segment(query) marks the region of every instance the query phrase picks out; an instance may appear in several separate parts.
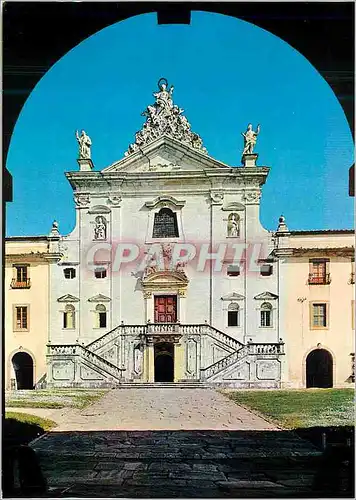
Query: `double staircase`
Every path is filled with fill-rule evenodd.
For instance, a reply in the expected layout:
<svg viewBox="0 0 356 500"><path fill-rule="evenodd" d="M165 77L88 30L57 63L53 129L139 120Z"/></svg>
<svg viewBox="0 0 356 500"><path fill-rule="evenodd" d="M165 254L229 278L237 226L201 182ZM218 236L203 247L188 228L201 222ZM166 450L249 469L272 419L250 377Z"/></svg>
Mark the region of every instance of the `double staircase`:
<svg viewBox="0 0 356 500"><path fill-rule="evenodd" d="M85 346L78 343L71 345L54 345L48 344L48 356L53 359L53 356L71 358L80 362L81 366L99 374L100 378L105 380L107 386L116 386L135 387L139 386L168 387L170 383L150 383L138 381L131 381L127 375L125 367L120 367L106 358L110 356L110 350L117 345L119 339L132 338L139 339L144 344L148 336L157 334L161 336L170 335L176 335L180 337L199 336L208 340L220 349L220 353L224 353L221 358L200 369L200 375L198 379L187 380L170 384L175 387L205 387L209 384L214 384L223 378L224 374L241 365L251 356L275 359L284 354L284 343L249 343L245 345L221 331L206 323L193 325L174 323L149 323L145 325L121 325L117 327Z"/></svg>

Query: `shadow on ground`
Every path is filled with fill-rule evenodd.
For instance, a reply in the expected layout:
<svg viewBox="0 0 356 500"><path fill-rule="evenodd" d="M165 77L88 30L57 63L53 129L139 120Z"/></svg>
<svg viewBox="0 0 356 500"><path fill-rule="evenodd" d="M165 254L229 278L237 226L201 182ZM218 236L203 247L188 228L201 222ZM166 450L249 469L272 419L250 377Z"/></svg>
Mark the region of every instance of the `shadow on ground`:
<svg viewBox="0 0 356 500"><path fill-rule="evenodd" d="M15 497L22 496L27 497L44 495L47 491L48 487L40 466L37 454L31 447L27 446L28 443L44 434L44 430L39 425L30 423L24 423L12 418L3 419L2 464L2 492L4 497Z"/></svg>
<svg viewBox="0 0 356 500"><path fill-rule="evenodd" d="M75 432L49 432L30 444L36 453L45 479L48 485L46 495L53 497L158 497L215 498L219 497L282 498L353 497L354 477L353 428L339 428L339 437L334 433L334 443L328 442L325 451L320 448L322 432L328 432L328 428L298 430L299 436L312 437L315 443L300 438L295 432L283 431L221 431L207 430L185 431L117 431ZM352 441L337 442L345 438Z"/></svg>

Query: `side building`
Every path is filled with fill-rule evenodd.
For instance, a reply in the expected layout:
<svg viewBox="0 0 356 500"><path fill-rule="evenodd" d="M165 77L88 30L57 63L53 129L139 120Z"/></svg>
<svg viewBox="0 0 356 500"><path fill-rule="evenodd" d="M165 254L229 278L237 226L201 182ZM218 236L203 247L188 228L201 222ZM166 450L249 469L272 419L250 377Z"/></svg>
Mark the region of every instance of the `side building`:
<svg viewBox="0 0 356 500"><path fill-rule="evenodd" d="M289 231L283 217L281 217L275 240L276 246L274 253L279 261L281 308L281 326L286 344L286 363L288 367L286 387L347 387L354 382L355 322L354 298L355 294L354 253L354 230L331 230Z"/></svg>
<svg viewBox="0 0 356 500"><path fill-rule="evenodd" d="M22 237L8 237L5 241L5 360L5 386L6 390L23 389L31 389L35 387L42 387L46 382L46 352L49 333L48 329L49 287L49 264L51 257L49 250L49 242L47 236L26 236Z"/></svg>

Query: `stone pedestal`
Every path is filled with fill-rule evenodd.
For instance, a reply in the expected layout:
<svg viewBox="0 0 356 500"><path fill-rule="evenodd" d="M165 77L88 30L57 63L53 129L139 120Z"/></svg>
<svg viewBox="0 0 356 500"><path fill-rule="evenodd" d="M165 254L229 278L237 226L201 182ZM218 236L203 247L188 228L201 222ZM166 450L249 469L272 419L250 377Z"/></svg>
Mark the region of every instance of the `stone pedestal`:
<svg viewBox="0 0 356 500"><path fill-rule="evenodd" d="M94 169L94 165L91 159L85 159L81 158L77 160L78 162L80 171L91 171Z"/></svg>
<svg viewBox="0 0 356 500"><path fill-rule="evenodd" d="M241 160L244 167L250 168L254 168L256 167L256 163L258 156L258 154L245 154L242 156L242 160Z"/></svg>

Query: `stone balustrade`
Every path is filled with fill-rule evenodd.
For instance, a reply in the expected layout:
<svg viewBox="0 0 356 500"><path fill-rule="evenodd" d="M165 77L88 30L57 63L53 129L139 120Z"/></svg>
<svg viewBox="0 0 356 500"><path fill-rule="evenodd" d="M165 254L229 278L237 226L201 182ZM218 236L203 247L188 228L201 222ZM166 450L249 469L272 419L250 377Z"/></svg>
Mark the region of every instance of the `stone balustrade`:
<svg viewBox="0 0 356 500"><path fill-rule="evenodd" d="M70 345L48 345L48 355L57 356L55 355L77 356L81 359L87 360L98 368L101 369L110 375L119 380L122 378L123 369L119 368L108 361L94 352L79 344L74 344Z"/></svg>
<svg viewBox="0 0 356 500"><path fill-rule="evenodd" d="M272 354L279 355L284 354L284 343L253 343L249 344L248 343L249 354L255 354L259 355L261 354L265 355Z"/></svg>
<svg viewBox="0 0 356 500"><path fill-rule="evenodd" d="M250 343L245 346L207 367L202 369L201 370L201 376L203 380L207 380L213 376L220 372L227 367L232 365L237 361L248 355L284 355L284 343Z"/></svg>
<svg viewBox="0 0 356 500"><path fill-rule="evenodd" d="M245 346L240 349L223 358L220 360L205 368L201 369L201 376L202 380L207 380L214 375L218 373L227 367L231 365L248 354L248 348Z"/></svg>

